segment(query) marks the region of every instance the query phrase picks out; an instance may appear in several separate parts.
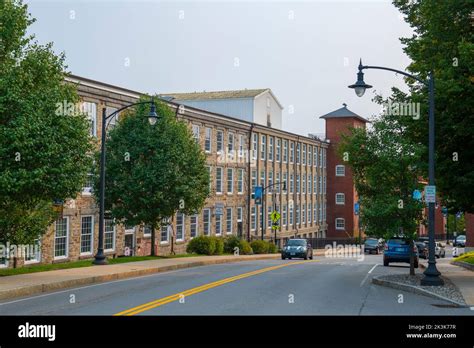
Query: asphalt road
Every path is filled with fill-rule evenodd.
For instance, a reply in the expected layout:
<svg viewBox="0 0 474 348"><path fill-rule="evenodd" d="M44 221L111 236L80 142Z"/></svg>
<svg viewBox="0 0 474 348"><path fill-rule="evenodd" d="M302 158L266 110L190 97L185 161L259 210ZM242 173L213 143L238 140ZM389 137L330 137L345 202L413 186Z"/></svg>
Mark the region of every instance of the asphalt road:
<svg viewBox="0 0 474 348"><path fill-rule="evenodd" d="M401 264L383 268L381 255L366 255L363 261L352 259L332 259L321 256L312 261L290 260L272 260L241 262L199 267L93 285L14 300L0 302L0 315L114 315L118 314L137 315L474 315L474 311L467 308L449 308L444 301L371 284L371 277L391 273L408 273L408 265Z"/></svg>

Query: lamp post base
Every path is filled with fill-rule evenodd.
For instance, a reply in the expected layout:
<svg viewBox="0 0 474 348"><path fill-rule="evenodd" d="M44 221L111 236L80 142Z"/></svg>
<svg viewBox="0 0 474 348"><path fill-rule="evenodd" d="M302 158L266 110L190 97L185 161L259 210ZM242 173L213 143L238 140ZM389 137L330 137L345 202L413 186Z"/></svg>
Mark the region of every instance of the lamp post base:
<svg viewBox="0 0 474 348"><path fill-rule="evenodd" d="M94 265L107 265L108 263L106 256L102 253L97 253L93 262Z"/></svg>
<svg viewBox="0 0 474 348"><path fill-rule="evenodd" d="M421 280L420 284L423 286L440 286L444 285L444 281L443 280L440 276L441 273L437 270L435 265L431 263L429 263L428 267L423 274L424 274L424 276Z"/></svg>

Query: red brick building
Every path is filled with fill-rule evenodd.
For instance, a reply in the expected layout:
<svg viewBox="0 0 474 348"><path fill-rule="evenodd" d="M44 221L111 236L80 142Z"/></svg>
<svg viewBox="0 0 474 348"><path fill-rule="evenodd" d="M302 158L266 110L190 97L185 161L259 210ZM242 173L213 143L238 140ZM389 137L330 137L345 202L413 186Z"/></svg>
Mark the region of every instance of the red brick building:
<svg viewBox="0 0 474 348"><path fill-rule="evenodd" d="M328 226L327 233L327 238L342 238L357 237L359 234L358 222L359 222L358 216L354 214L354 205L358 200L352 177L352 172L349 166L336 153L337 146L341 139L341 134L347 133L350 127L365 127L368 120L356 114L348 109L345 103L343 107L320 117L325 120L326 139L330 142L327 159L327 179L330 184L327 188L327 222Z"/></svg>

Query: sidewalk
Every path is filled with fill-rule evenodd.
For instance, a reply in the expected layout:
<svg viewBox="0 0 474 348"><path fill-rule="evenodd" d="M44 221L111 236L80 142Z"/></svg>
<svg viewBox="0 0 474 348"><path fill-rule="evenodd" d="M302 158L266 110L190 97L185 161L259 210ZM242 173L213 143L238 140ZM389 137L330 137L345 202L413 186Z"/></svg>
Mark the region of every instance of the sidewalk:
<svg viewBox="0 0 474 348"><path fill-rule="evenodd" d="M270 259L276 259L280 258L280 254L262 254L258 255L244 255L236 256L232 255L216 256L202 256L179 258L162 259L132 262L110 265L75 268L42 272L0 277L0 300L22 296L26 296L73 287L134 277L192 267L233 262Z"/></svg>
<svg viewBox="0 0 474 348"><path fill-rule="evenodd" d="M470 306L474 306L474 272L459 266L454 265L450 263L450 259L437 259L436 266L439 271L445 277L450 279L453 283L460 291L466 303ZM424 262L420 264L423 269L428 265Z"/></svg>

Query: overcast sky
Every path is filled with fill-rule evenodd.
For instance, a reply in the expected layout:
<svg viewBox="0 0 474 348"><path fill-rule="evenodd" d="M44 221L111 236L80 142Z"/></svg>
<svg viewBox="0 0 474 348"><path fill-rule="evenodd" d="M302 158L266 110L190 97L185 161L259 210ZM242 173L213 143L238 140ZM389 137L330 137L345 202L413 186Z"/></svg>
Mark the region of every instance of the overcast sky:
<svg viewBox="0 0 474 348"><path fill-rule="evenodd" d="M412 36L412 31L390 1L201 1L120 1L28 0L29 10L37 20L29 29L40 43L53 42L56 52L65 51L69 71L74 74L135 90L151 93L184 92L240 89L271 88L283 107L283 129L300 134L324 132L324 122L319 116L339 108L344 101L351 110L364 117L369 117L379 111L380 107L372 101L372 90L360 99L346 86L355 82L359 57L367 64L403 69L410 63L403 51L398 38ZM387 95L391 86L404 87L403 77L388 72L377 70L367 70L364 78L377 92Z"/></svg>

